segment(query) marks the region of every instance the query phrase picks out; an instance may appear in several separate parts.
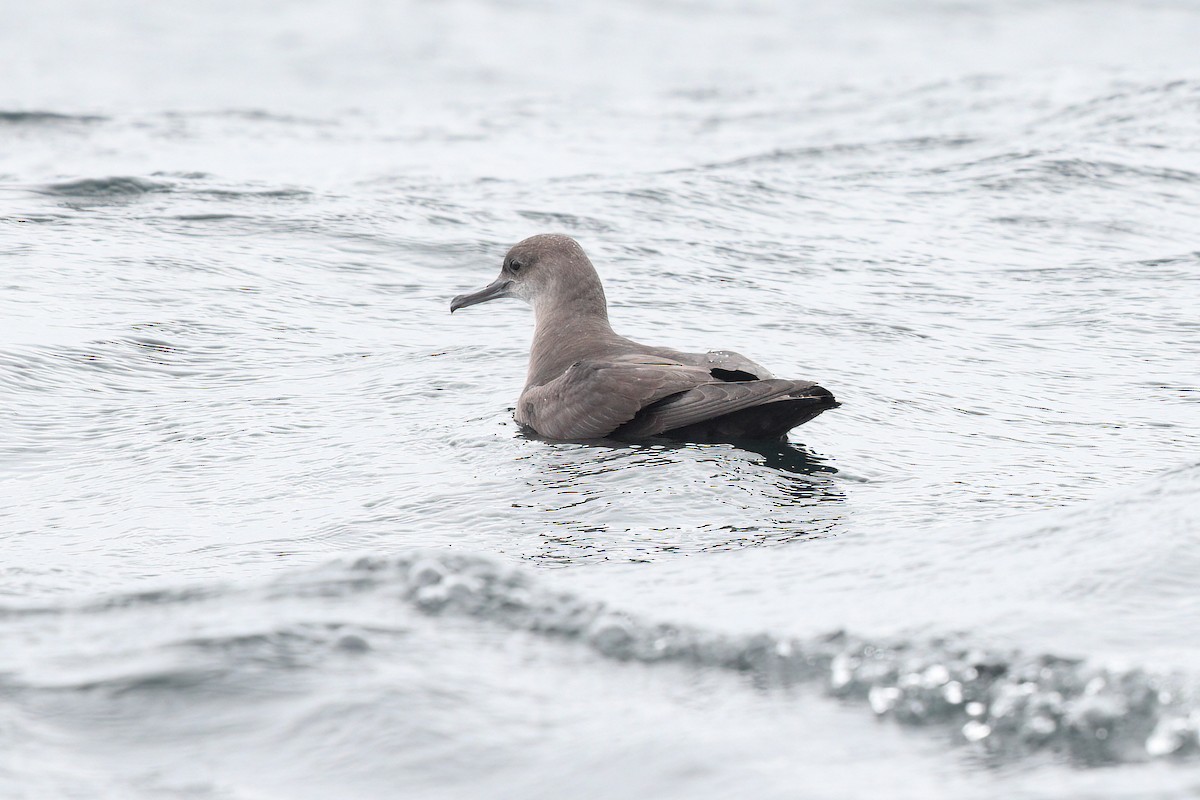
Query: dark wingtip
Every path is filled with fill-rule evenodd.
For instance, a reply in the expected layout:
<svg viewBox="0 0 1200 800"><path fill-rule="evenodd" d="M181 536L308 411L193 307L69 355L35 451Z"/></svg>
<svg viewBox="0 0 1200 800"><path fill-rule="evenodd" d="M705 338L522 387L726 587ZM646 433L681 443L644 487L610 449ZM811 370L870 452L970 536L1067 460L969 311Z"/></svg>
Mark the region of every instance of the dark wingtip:
<svg viewBox="0 0 1200 800"><path fill-rule="evenodd" d="M823 390L819 392L813 392L798 396L793 396L793 399L799 401L808 401L812 407L820 411L835 409L843 405L827 390Z"/></svg>
<svg viewBox="0 0 1200 800"><path fill-rule="evenodd" d="M814 384L807 388L802 396L823 401L823 405L827 408L836 408L842 404L836 399L831 391L817 384Z"/></svg>

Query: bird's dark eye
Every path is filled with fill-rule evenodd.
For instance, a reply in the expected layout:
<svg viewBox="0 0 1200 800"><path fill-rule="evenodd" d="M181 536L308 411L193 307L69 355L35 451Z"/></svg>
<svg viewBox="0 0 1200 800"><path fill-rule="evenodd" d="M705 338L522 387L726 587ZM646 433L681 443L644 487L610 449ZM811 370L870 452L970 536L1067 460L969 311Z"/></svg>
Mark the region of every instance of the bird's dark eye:
<svg viewBox="0 0 1200 800"><path fill-rule="evenodd" d="M509 267L511 272L516 273L522 269L523 265L520 261L514 259L510 261Z"/></svg>

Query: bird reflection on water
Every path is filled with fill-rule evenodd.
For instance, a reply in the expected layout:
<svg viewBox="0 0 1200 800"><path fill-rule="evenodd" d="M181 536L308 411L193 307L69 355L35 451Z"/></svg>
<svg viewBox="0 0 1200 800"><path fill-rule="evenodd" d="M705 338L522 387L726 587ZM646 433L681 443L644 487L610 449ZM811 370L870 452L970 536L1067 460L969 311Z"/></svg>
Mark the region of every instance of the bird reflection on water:
<svg viewBox="0 0 1200 800"><path fill-rule="evenodd" d="M843 525L845 497L834 467L802 445L785 442L691 443L659 438L634 443L611 440L551 443L527 429L516 436L531 445L517 460L529 491L513 503L535 513L541 524L534 530L540 541L525 552L533 560L550 565L568 565L599 561L656 561L677 555L783 544L834 535Z"/></svg>

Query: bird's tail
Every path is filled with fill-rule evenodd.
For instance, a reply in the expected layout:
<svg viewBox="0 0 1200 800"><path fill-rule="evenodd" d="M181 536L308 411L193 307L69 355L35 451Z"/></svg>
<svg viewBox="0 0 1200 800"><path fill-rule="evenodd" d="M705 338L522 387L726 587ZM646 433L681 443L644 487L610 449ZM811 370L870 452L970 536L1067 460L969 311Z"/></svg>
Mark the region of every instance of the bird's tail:
<svg viewBox="0 0 1200 800"><path fill-rule="evenodd" d="M786 396L697 423L667 431L663 434L674 439L687 441L776 440L784 438L790 430L811 420L825 411L840 405L828 390L815 385L806 390L805 396Z"/></svg>

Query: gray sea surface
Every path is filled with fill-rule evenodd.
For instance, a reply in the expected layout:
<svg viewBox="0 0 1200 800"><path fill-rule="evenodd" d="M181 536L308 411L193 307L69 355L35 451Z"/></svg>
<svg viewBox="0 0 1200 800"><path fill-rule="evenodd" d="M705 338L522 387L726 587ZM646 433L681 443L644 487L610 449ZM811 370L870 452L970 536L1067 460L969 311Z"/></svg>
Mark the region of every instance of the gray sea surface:
<svg viewBox="0 0 1200 800"><path fill-rule="evenodd" d="M1180 798L1200 795L1200 54L1200 4L1167 0L854 0L827 4L675 0L555 3L538 0L194 0L188 3L0 0L0 771L0 797L247 800L309 798ZM817 379L843 402L778 445L550 443L522 433L512 419L533 327L530 309L511 301L448 314L449 298L491 281L508 246L539 231L576 236L603 276L617 330L654 345L742 351L783 377Z"/></svg>

